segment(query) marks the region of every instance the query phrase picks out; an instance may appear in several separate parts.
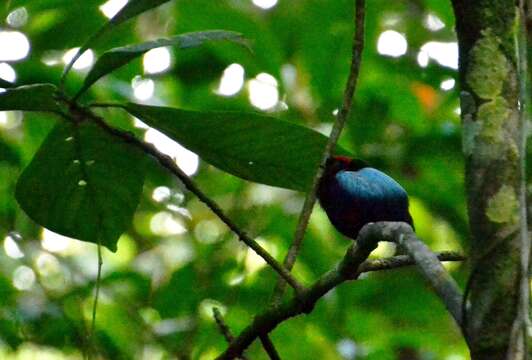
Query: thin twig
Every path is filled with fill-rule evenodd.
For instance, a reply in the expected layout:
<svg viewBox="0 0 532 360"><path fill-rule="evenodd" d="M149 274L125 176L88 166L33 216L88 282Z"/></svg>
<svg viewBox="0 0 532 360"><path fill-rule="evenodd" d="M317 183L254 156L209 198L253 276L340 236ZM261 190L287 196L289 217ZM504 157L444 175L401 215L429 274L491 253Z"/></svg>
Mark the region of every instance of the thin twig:
<svg viewBox="0 0 532 360"><path fill-rule="evenodd" d="M292 297L288 302L274 305L255 317L251 324L246 328L233 340L228 348L216 359L233 359L238 356L257 338L272 331L277 325L290 318L305 313L310 313L317 301L332 289L344 282L357 279L362 272L385 270L402 266L412 265L412 258L404 256L378 260L366 260L372 250L376 248L378 241L396 241L406 233L415 237L410 227L404 223L386 222L367 224L360 232L356 242L350 246L341 262L336 267L325 274L319 279L301 295ZM441 260L456 261L464 258L456 253L444 252L437 255Z"/></svg>
<svg viewBox="0 0 532 360"><path fill-rule="evenodd" d="M224 323L223 317L221 313L217 307L213 307L212 309L213 313L213 316L217 324L220 331L224 337L226 341L230 344L234 339L234 337L231 332L231 331L225 322ZM238 357L243 360L248 360L246 356L242 354Z"/></svg>
<svg viewBox="0 0 532 360"><path fill-rule="evenodd" d="M321 162L313 179L311 187L306 197L298 222L293 241L283 262L286 269L291 270L299 253L304 236L316 199L316 195L319 182L323 174L326 160L329 158L340 136L342 130L349 116L359 74L361 61L361 55L363 50L364 44L365 0L356 0L354 22L355 28L353 37L352 56L349 76L345 87L343 103L335 122L322 156ZM274 290L274 294L272 298L272 303L279 303L285 288L285 283L280 278Z"/></svg>
<svg viewBox="0 0 532 360"><path fill-rule="evenodd" d="M91 329L89 336L93 348L96 348L95 336L97 307L99 296L101 281L101 274L103 263L100 240L98 240L97 248L98 260L98 267L95 288L95 293L93 306L92 311ZM89 357L90 359L90 354Z"/></svg>
<svg viewBox="0 0 532 360"><path fill-rule="evenodd" d="M269 337L270 336L264 335L260 335L259 337L263 346L263 347L271 360L281 360L281 359L273 343Z"/></svg>
<svg viewBox="0 0 532 360"><path fill-rule="evenodd" d="M110 134L141 149L145 153L155 158L160 165L168 170L182 182L187 189L191 192L213 212L223 222L237 235L240 240L253 250L272 268L287 282L292 286L297 293L300 293L305 289L293 276L289 271L274 258L259 244L236 225L223 211L218 204L201 191L198 187L177 165L171 157L160 152L151 144L143 142L130 133L109 126L104 120L87 109L83 108L71 103L70 106L76 106L76 110L82 113L82 116L88 117L101 128Z"/></svg>

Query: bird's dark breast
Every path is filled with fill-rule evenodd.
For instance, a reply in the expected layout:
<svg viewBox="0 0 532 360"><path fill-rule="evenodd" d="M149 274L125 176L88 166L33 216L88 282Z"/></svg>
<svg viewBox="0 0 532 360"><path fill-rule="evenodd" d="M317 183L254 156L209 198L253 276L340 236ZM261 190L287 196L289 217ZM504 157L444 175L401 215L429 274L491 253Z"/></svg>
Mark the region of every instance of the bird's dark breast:
<svg viewBox="0 0 532 360"><path fill-rule="evenodd" d="M321 205L326 212L332 224L344 235L351 238L355 238L362 227L369 222L386 221L403 221L413 225L412 219L408 210L408 196L402 187L390 177L380 171L370 168L365 168L359 171L341 171L335 174L327 174L320 183L318 194Z"/></svg>

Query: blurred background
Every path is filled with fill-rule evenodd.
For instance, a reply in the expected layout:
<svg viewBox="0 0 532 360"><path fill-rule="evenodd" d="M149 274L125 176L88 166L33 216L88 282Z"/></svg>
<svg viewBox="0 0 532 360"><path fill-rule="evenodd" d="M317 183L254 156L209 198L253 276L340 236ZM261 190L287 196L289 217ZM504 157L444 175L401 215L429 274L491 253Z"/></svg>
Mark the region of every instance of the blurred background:
<svg viewBox="0 0 532 360"><path fill-rule="evenodd" d="M350 62L353 25L353 0L175 0L122 25L77 61L66 85L73 94L98 55L109 48L197 30L220 29L242 32L252 43L253 55L234 44L220 43L178 52L170 48L152 49L140 59L99 81L81 101L128 101L198 110L239 110L263 112L328 134L341 102ZM210 211L164 171L152 163L141 202L130 230L120 238L117 254L104 250L103 276L96 324L97 348L102 359L212 359L227 346L212 318L212 307L217 306L236 335L268 304L277 276L255 254L242 245ZM467 250L467 234L457 86L458 53L452 10L447 0L407 0L396 2L373 0L367 3L366 43L354 109L339 144L395 178L408 190L417 233L434 250ZM19 209L13 195L17 178L58 118L39 113L0 112L0 359L80 359L87 348L97 266L96 246L60 236L37 226ZM414 268L366 274L358 281L339 286L322 299L311 314L286 321L272 333L272 339L284 359L428 359L462 360L469 355L454 322ZM0 77L19 85L37 82L57 82L63 67L81 44L128 0L10 0L0 3ZM176 159L177 164L240 225L277 258L282 259L290 243L304 194L243 181L216 169L159 132L117 110L102 110L100 114L113 124L132 131ZM320 207L316 206L294 274L308 285L340 260L350 242L333 229ZM463 286L465 277L464 264L445 265ZM267 359L258 342L247 351L251 359ZM374 257L391 256L394 246L383 244L373 253Z"/></svg>

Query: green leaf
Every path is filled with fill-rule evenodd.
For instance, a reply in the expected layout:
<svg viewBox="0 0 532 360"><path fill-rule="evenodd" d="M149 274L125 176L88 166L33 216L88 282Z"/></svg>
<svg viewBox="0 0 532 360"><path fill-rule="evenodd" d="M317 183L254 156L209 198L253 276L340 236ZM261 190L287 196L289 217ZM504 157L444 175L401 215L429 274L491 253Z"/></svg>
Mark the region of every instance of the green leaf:
<svg viewBox="0 0 532 360"><path fill-rule="evenodd" d="M148 10L152 9L161 5L170 0L130 0L110 21L108 26L113 25L115 26L136 16Z"/></svg>
<svg viewBox="0 0 532 360"><path fill-rule="evenodd" d="M123 106L129 112L149 125L159 130L199 155L206 161L222 170L245 179L274 186L303 191L307 190L321 158L327 138L316 131L288 122L254 113L228 112L197 112L165 107L156 107L129 103Z"/></svg>
<svg viewBox="0 0 532 360"><path fill-rule="evenodd" d="M35 111L40 111L59 112L61 109L54 97L57 88L52 84L33 84L35 85L22 86L6 90L0 93L0 111L12 110Z"/></svg>
<svg viewBox="0 0 532 360"><path fill-rule="evenodd" d="M118 25L148 10L155 8L164 3L170 0L130 0L126 5L97 32L91 36L79 50L64 70L63 78L66 75L78 58L96 42L103 35Z"/></svg>
<svg viewBox="0 0 532 360"><path fill-rule="evenodd" d="M155 48L167 46L174 46L180 49L190 48L200 46L206 42L226 40L242 44L247 46L246 41L241 34L235 32L219 30L196 32L178 35L170 38L164 38L138 44L115 48L104 53L96 62L87 76L82 87L76 96L77 97L87 90L93 84L99 79L109 73L126 64L150 50Z"/></svg>
<svg viewBox="0 0 532 360"><path fill-rule="evenodd" d="M13 83L12 83L1 78L0 79L0 88L9 88L13 86Z"/></svg>
<svg viewBox="0 0 532 360"><path fill-rule="evenodd" d="M118 238L129 226L141 195L144 178L143 154L137 149L110 135L93 123L83 122L79 124L67 123L58 124L49 135L19 179L16 189L16 198L29 217L39 224L57 233L85 241L102 244L112 251L116 251Z"/></svg>

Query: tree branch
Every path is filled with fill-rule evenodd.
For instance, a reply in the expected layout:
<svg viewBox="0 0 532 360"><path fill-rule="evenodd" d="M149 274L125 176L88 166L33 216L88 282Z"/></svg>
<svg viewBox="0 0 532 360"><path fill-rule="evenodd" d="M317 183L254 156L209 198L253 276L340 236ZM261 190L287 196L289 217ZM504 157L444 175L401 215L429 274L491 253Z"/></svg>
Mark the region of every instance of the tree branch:
<svg viewBox="0 0 532 360"><path fill-rule="evenodd" d="M263 347L271 360L281 360L281 359L273 343L269 337L269 336L265 335L261 335L260 337L259 335Z"/></svg>
<svg viewBox="0 0 532 360"><path fill-rule="evenodd" d="M229 328L225 323L223 319L222 315L217 307L213 307L212 309L213 313L213 316L218 326L220 331L228 343L231 343L234 339L234 337L231 332ZM239 358L243 360L247 360L247 357L243 354L241 354Z"/></svg>
<svg viewBox="0 0 532 360"><path fill-rule="evenodd" d="M195 183L180 169L171 157L160 152L151 144L143 142L130 133L111 127L100 117L89 110L78 105L72 102L67 102L71 109L71 111L91 120L101 128L110 134L141 149L145 153L152 156L157 162L180 180L188 190L194 194L201 201L223 222L237 235L240 240L253 250L272 268L287 282L291 285L298 294L302 292L304 288L293 276L289 271L274 258L259 244L236 225L223 211L216 202L211 199L199 189Z"/></svg>
<svg viewBox="0 0 532 360"><path fill-rule="evenodd" d="M352 56L350 72L345 89L343 103L335 122L322 156L321 162L313 179L311 187L307 195L301 212L299 218L293 241L283 262L284 266L289 270L291 270L295 262L303 240L316 199L317 190L319 182L324 172L325 162L330 156L340 136L342 130L349 116L359 74L361 61L361 57L364 45L365 0L356 0L354 21L355 29L353 37ZM284 281L279 280L276 285L271 303L279 303L285 288Z"/></svg>
<svg viewBox="0 0 532 360"><path fill-rule="evenodd" d="M305 313L310 313L317 301L335 287L348 280L356 280L362 272L384 270L412 264L412 259L418 260L420 256L418 251L412 251L411 256L402 256L386 259L366 261L370 253L376 248L378 241L389 241L409 244L415 242L411 238L419 241L413 234L412 229L406 223L386 222L367 224L360 232L356 242L349 247L343 259L336 267L325 274L299 296L295 296L287 302L274 305L260 315L255 316L251 324L246 328L242 332L217 359L233 359L241 354L256 338L269 333L280 323L292 317ZM464 259L459 254L446 252L438 255L444 260L454 261ZM411 240L399 240L406 237ZM437 256L435 261L439 263ZM434 265L429 262L430 267ZM437 283L443 281L438 279ZM458 305L462 304L458 300Z"/></svg>
<svg viewBox="0 0 532 360"><path fill-rule="evenodd" d="M410 226L405 223L385 222L385 227L383 231L397 234L384 241L391 241L402 247L412 258L415 262L421 273L432 286L458 325L462 330L462 306L463 298L460 290L454 279L450 276L436 256L415 234Z"/></svg>

